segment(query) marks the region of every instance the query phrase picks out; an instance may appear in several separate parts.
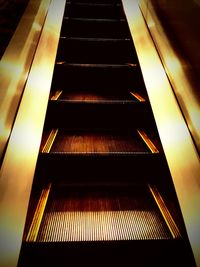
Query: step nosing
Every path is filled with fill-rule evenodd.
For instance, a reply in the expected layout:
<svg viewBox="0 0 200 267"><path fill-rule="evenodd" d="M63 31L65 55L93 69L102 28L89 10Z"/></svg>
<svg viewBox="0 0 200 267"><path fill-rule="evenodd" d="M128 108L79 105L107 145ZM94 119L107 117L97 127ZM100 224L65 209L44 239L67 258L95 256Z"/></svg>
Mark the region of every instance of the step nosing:
<svg viewBox="0 0 200 267"><path fill-rule="evenodd" d="M98 152L90 151L92 152L80 151L76 152L64 151L52 151L48 153L43 152L42 154L40 151L40 154L45 155L55 155L72 156L97 156L95 157L102 156L121 156L133 156L150 155L155 155L148 151L132 152L128 151L124 152L122 151L116 152Z"/></svg>
<svg viewBox="0 0 200 267"><path fill-rule="evenodd" d="M107 104L112 105L119 104L123 105L126 104L141 103L135 100L77 100L59 99L57 100L50 100L51 103L56 103L60 104L58 103L75 104L79 104L83 105L87 104L96 105L102 105Z"/></svg>
<svg viewBox="0 0 200 267"><path fill-rule="evenodd" d="M123 23L127 21L124 19L117 19L101 18L90 18L78 17L74 17L64 16L63 20L78 21L98 22L113 22L117 23L115 22L120 23L118 22L122 23L123 21Z"/></svg>
<svg viewBox="0 0 200 267"><path fill-rule="evenodd" d="M100 64L90 63L68 63L64 61L60 62L56 62L56 65L62 65L66 67L73 67L90 68L134 68L138 66L137 63L132 63L116 64L106 64L98 63Z"/></svg>
<svg viewBox="0 0 200 267"><path fill-rule="evenodd" d="M88 7L86 6L93 7L120 7L122 6L121 3L99 3L83 2L74 2L68 1L67 0L66 5L79 6L83 6Z"/></svg>
<svg viewBox="0 0 200 267"><path fill-rule="evenodd" d="M80 41L97 42L129 42L132 40L129 38L111 38L95 37L73 37L61 36L60 38L61 40L72 41Z"/></svg>

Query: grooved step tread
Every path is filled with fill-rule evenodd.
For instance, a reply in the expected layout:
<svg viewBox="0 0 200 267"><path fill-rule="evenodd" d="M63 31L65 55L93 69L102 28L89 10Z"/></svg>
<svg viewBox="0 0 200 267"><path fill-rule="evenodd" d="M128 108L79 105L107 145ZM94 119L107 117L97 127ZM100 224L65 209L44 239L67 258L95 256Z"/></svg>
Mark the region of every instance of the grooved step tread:
<svg viewBox="0 0 200 267"><path fill-rule="evenodd" d="M147 187L134 188L116 187L111 187L104 188L94 187L89 188L81 187L69 187L55 188L50 194L37 236L37 242L54 242L87 241L98 241L131 240L172 239L170 232L150 192Z"/></svg>
<svg viewBox="0 0 200 267"><path fill-rule="evenodd" d="M67 92L65 91L59 98L58 100L67 101L77 101L81 102L88 101L86 102L104 103L108 102L111 104L118 103L123 102L121 103L129 102L133 102L134 100L137 101L134 98L127 94L127 96L110 94L104 95L104 94L88 92L83 93L82 91L78 92Z"/></svg>
<svg viewBox="0 0 200 267"><path fill-rule="evenodd" d="M144 152L151 152L137 133L133 131L128 132L122 131L118 132L114 132L106 130L97 130L93 131L83 130L59 130L51 149L51 152L55 152L78 153L115 153Z"/></svg>
<svg viewBox="0 0 200 267"><path fill-rule="evenodd" d="M50 101L57 101L56 103L66 102L67 103L73 102L86 103L84 102L91 103L107 103L111 104L120 103L124 104L127 103L141 102L145 102L148 97L146 95L145 97L138 93L124 90L111 92L113 91L109 90L106 91L106 90L102 92L102 90L83 90L85 89L79 90L73 90L68 89L61 91L63 90L52 91L50 94Z"/></svg>

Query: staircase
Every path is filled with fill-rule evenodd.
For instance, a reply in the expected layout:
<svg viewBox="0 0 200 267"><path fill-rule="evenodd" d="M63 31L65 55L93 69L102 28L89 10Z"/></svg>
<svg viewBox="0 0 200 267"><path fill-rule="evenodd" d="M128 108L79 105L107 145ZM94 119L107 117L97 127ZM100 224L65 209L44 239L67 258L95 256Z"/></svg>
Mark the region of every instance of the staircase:
<svg viewBox="0 0 200 267"><path fill-rule="evenodd" d="M195 266L176 195L157 130L137 57L122 5L120 0L71 0L66 3L53 77L41 144L32 190L24 233L24 239L18 265L19 267L36 266L77 266L81 265L93 266Z"/></svg>

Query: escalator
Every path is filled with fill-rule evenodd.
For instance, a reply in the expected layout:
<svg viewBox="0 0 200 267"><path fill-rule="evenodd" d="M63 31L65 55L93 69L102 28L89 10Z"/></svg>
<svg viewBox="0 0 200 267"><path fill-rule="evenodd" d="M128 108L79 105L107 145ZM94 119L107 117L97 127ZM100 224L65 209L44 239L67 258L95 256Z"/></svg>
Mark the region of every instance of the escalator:
<svg viewBox="0 0 200 267"><path fill-rule="evenodd" d="M108 265L158 266L195 266L193 257L173 184L159 137L143 79L134 45L120 0L71 0L66 3L61 32L42 137L28 210L23 240L18 266L66 266L70 264L77 266L81 263L90 266Z"/></svg>

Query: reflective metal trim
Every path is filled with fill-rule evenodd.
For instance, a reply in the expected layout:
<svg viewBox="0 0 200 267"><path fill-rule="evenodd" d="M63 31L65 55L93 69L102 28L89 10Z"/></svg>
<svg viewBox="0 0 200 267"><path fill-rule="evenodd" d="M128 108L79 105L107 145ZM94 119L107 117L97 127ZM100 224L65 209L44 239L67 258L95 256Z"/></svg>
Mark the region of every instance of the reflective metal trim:
<svg viewBox="0 0 200 267"><path fill-rule="evenodd" d="M135 92L130 92L131 95L135 97L135 98L141 102L145 102L145 99L137 93Z"/></svg>
<svg viewBox="0 0 200 267"><path fill-rule="evenodd" d="M176 51L172 46L166 35L165 31L162 25L157 16L151 1L140 0L139 4L145 19L147 25L149 30L158 50L168 76L172 85L173 89L185 118L199 153L200 153L200 105L199 86L199 82L197 82L194 72L191 68L190 64L181 56L180 51ZM198 53L198 51L195 52Z"/></svg>
<svg viewBox="0 0 200 267"><path fill-rule="evenodd" d="M163 199L158 191L155 187L151 187L149 184L150 193L151 192L154 199L157 204L158 207L169 229L173 238L180 238L181 236L181 235L178 228L169 211L165 204L164 200Z"/></svg>
<svg viewBox="0 0 200 267"><path fill-rule="evenodd" d="M55 93L51 98L51 100L58 100L58 99L62 93L64 91L59 90L55 92Z"/></svg>
<svg viewBox="0 0 200 267"><path fill-rule="evenodd" d="M189 239L197 265L200 266L200 218L199 214L200 208L200 160L189 131L184 119L178 103L172 89L152 39L150 35L146 24L139 8L138 3L134 0L122 0L130 29L135 46L148 95L156 122L159 134L171 174L182 213Z"/></svg>
<svg viewBox="0 0 200 267"><path fill-rule="evenodd" d="M42 153L49 153L53 144L54 141L58 132L58 129L52 129L44 146L42 150Z"/></svg>
<svg viewBox="0 0 200 267"><path fill-rule="evenodd" d="M29 231L26 238L26 242L32 242L36 241L38 233L43 216L46 205L50 191L51 187L51 184L49 184L48 187L42 190L41 195L36 208L31 225L29 229Z"/></svg>
<svg viewBox="0 0 200 267"><path fill-rule="evenodd" d="M138 133L142 139L148 147L152 153L159 153L159 151L153 143L149 138L145 132L140 130L137 130Z"/></svg>
<svg viewBox="0 0 200 267"><path fill-rule="evenodd" d="M0 173L0 240L5 240L6 246L0 246L0 266L3 267L7 266L12 267L16 267L20 251L28 206L37 158L39 151L45 117L53 73L61 26L65 5L65 0L53 0L50 6L38 45L22 98L8 144Z"/></svg>
<svg viewBox="0 0 200 267"><path fill-rule="evenodd" d="M30 1L10 42L0 62L0 132L0 159L2 157L11 132L18 106L20 102L28 75L38 43L43 25L45 20L48 9L51 0L30 0Z"/></svg>

